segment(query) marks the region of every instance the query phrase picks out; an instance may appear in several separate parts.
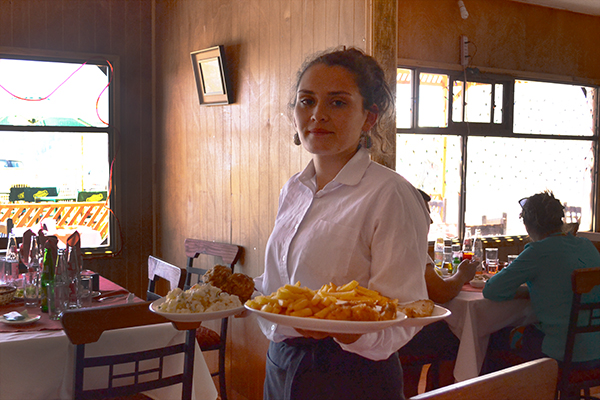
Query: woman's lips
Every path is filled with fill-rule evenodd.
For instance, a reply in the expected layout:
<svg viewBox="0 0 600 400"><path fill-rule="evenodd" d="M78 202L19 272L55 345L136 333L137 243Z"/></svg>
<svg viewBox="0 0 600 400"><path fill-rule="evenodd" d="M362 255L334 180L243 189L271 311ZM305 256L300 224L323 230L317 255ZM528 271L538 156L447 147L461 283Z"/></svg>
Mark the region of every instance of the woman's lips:
<svg viewBox="0 0 600 400"><path fill-rule="evenodd" d="M313 129L308 131L310 132L308 133L315 135L320 135L329 134L333 132L323 129Z"/></svg>

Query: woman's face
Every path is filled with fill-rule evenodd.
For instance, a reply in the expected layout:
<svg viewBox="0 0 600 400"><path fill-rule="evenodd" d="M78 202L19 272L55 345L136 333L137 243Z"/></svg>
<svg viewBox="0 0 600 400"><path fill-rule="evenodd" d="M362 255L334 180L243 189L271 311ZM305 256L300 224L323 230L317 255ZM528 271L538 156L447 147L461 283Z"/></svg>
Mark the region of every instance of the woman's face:
<svg viewBox="0 0 600 400"><path fill-rule="evenodd" d="M362 131L368 131L374 124L378 115L363 108L363 99L355 82L354 75L342 66L328 66L321 64L316 64L306 71L301 79L298 88L294 113L294 123L305 149L310 153L321 156L334 156L349 159L354 155L357 149Z"/></svg>

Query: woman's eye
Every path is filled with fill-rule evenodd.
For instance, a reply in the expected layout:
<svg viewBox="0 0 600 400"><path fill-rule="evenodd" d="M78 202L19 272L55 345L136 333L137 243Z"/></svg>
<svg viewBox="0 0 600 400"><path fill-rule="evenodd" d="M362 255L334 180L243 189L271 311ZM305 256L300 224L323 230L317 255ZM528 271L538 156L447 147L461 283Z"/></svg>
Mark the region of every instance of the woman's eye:
<svg viewBox="0 0 600 400"><path fill-rule="evenodd" d="M340 100L333 100L332 103L334 106L339 107L340 107L346 104L344 101Z"/></svg>
<svg viewBox="0 0 600 400"><path fill-rule="evenodd" d="M313 100L309 98L303 98L299 100L299 103L304 106L309 106L314 104L314 100Z"/></svg>

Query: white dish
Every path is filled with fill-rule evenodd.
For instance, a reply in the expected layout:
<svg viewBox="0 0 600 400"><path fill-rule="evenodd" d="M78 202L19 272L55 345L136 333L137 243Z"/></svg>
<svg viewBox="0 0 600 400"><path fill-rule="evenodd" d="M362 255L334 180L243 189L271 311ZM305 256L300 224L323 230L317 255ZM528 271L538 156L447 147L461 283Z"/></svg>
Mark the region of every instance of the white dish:
<svg viewBox="0 0 600 400"><path fill-rule="evenodd" d="M39 315L31 316L27 318L20 320L6 320L3 315L1 316L0 317L0 322L11 325L24 325L31 324L39 320L42 317Z"/></svg>
<svg viewBox="0 0 600 400"><path fill-rule="evenodd" d="M451 315L451 311L439 305L435 305L432 315L428 317L414 318L408 318L402 322L401 326L411 326L416 327L421 326L425 326L438 321L446 318Z"/></svg>
<svg viewBox="0 0 600 400"><path fill-rule="evenodd" d="M151 311L164 317L172 321L181 322L197 322L221 319L229 316L238 314L244 311L244 307L243 306L225 310L213 312L187 313L171 313L158 310L158 306L164 302L165 298L163 297L152 302L149 307Z"/></svg>
<svg viewBox="0 0 600 400"><path fill-rule="evenodd" d="M402 324L407 318L405 314L399 312L396 319L383 321L354 321L332 320L302 317L296 317L284 315L265 312L246 307L249 310L259 316L271 322L295 328L317 331L335 333L341 333L362 334L379 331L392 326Z"/></svg>
<svg viewBox="0 0 600 400"><path fill-rule="evenodd" d="M472 287L477 288L482 288L485 286L486 282L486 280L482 280L474 279L469 282Z"/></svg>

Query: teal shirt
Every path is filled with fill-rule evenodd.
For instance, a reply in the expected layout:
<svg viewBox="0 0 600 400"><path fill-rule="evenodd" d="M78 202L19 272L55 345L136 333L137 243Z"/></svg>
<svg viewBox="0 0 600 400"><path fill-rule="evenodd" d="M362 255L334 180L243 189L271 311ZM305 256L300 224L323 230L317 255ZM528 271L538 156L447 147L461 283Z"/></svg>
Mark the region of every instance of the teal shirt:
<svg viewBox="0 0 600 400"><path fill-rule="evenodd" d="M483 290L484 297L494 301L504 301L512 299L521 284L526 283L529 289L532 307L539 322L538 328L545 334L541 350L547 355L560 361L563 357L572 300L571 275L574 269L600 267L600 253L588 239L574 236L570 234L554 234L540 241L529 243L515 261L488 280ZM578 335L574 351L573 361L586 361L600 359L600 333ZM583 297L583 302L600 299L600 287Z"/></svg>

